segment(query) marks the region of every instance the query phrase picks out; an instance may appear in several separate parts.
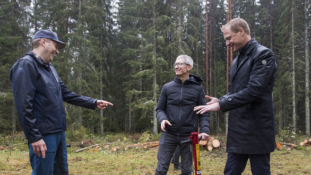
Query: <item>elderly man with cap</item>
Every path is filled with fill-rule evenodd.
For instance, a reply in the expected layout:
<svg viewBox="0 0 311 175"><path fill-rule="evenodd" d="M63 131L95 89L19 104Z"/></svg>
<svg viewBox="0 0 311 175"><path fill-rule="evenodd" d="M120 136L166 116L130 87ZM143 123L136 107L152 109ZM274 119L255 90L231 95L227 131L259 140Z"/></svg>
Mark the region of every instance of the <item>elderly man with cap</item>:
<svg viewBox="0 0 311 175"><path fill-rule="evenodd" d="M59 49L63 49L66 45L64 42L60 41L55 33L49 30L39 30L33 37L32 46L32 50L14 64L11 69L10 76L15 103L19 118L29 145L29 154L31 165L33 170L32 174L68 174L67 151L65 134L66 126L66 116L63 101L75 105L91 109L99 108L104 109L109 105L114 105L107 101L94 99L89 97L82 96L69 91L58 75L54 67L51 63L55 55L59 54Z"/></svg>

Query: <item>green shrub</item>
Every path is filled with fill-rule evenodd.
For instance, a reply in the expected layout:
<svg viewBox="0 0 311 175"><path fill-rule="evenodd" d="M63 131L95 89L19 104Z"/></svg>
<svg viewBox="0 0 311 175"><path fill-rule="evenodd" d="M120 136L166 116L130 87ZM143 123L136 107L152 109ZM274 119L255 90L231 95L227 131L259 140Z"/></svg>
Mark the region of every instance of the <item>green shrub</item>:
<svg viewBox="0 0 311 175"><path fill-rule="evenodd" d="M160 138L161 134L155 135L148 131L147 131L143 133L139 139L139 142L145 142L158 141Z"/></svg>
<svg viewBox="0 0 311 175"><path fill-rule="evenodd" d="M66 131L66 136L67 140L72 141L78 141L82 140L87 133L86 132L86 128L83 126L81 126L76 128L72 127L72 129Z"/></svg>

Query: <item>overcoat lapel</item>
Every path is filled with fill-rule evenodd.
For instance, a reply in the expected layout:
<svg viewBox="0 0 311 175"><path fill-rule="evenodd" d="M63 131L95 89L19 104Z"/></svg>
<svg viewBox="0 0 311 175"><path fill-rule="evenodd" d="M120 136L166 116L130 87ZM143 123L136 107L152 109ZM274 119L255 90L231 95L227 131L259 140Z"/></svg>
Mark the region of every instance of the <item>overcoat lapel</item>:
<svg viewBox="0 0 311 175"><path fill-rule="evenodd" d="M249 58L249 54L255 47L258 44L257 41L253 41L255 42L252 42L250 47L245 54L242 59L241 62L237 68L237 62L239 55L234 59L234 63L233 61L232 64L230 72L233 72L232 73L232 74L230 73L230 78L232 83L234 80L234 79L241 68Z"/></svg>

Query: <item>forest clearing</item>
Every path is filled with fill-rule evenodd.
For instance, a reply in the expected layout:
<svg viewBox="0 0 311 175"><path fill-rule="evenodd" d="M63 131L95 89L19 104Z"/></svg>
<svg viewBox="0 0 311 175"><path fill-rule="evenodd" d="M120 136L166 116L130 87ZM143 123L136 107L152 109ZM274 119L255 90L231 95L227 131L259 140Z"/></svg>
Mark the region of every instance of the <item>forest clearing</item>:
<svg viewBox="0 0 311 175"><path fill-rule="evenodd" d="M2 0L0 4L0 148L0 174L31 174L31 167L29 161L27 141L24 137L22 120L16 109L21 109L18 104L22 99L14 97L12 89L11 69L15 63L29 51L33 52L33 35L44 28L54 31L62 42L67 44L66 48L53 53L53 64L61 82L72 92L96 99L105 99L114 105L104 110L91 110L74 106L69 103L61 104L66 121L66 136L68 147L69 174L154 174L157 166L157 157L158 143L161 130L155 109L164 86L176 77L175 67L190 65L183 63L175 64L178 55L189 55L193 60L191 73L201 78L204 94L219 98L231 91L233 86L230 82L231 64L238 59L241 49L234 50L228 45L221 27L233 18L244 18L249 24L251 37L257 42L273 51L278 67L270 88L273 100L273 125L276 136L277 148L271 155L271 171L273 175L298 174L311 174L310 153L311 153L310 104L310 58L311 0L244 0L240 1L224 0L165 0L161 1L151 0L100 0L96 1L78 0L65 1L61 0L18 0ZM222 174L227 159L225 134L228 133L229 112L217 112L209 113L209 134L214 137L210 141L201 143L201 152L202 174ZM247 112L258 108L258 113L265 113L256 104L261 102L258 97L244 105ZM49 115L46 106L50 98L42 98L42 112L35 111L42 119ZM267 143L268 139L256 139L256 145ZM180 174L180 171L174 172L172 164L168 174ZM249 163L243 174L251 174ZM261 66L268 68L266 59L261 61ZM258 125L243 119L242 123ZM33 86L18 86L22 89ZM273 139L269 145L275 144Z"/></svg>
<svg viewBox="0 0 311 175"><path fill-rule="evenodd" d="M128 135L120 134L108 135L104 137L95 137L81 141L73 142L67 142L72 146L68 148L68 153L69 173L75 175L81 174L94 175L130 174L137 175L145 175L154 174L157 164L157 154L158 148L157 146L145 148L140 147L128 149L124 149L126 146L156 142L158 137L152 137L148 133ZM307 146L298 146L294 149L289 149L283 144L283 149L274 151L271 155L271 171L273 175L304 175L311 174L311 147ZM16 141L14 145L8 146L3 146L3 140L0 140L0 147L8 148L0 151L0 174L6 175L27 174L31 174L31 167L29 162L28 149L27 144ZM225 146L225 136L212 136L219 139L221 144L219 148L209 151L205 148L201 147L200 152L201 160L202 174L209 174L213 175L222 174L227 157ZM173 164L171 164L168 174L180 174L180 171L174 171ZM243 175L251 174L249 161ZM297 146L303 137L292 140ZM77 153L76 151L81 149L81 143L86 149ZM116 147L120 147L115 151L112 149ZM90 146L98 144L98 146L92 147Z"/></svg>

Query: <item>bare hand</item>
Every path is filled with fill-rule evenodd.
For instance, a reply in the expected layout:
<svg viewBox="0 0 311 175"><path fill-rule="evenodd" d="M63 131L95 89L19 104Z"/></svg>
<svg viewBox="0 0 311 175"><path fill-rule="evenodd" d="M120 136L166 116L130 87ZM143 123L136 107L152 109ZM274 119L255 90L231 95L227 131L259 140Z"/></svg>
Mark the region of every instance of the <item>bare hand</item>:
<svg viewBox="0 0 311 175"><path fill-rule="evenodd" d="M218 101L217 103L215 103L208 105L203 105L194 107L194 111L197 111L196 115L197 114L204 114L205 112L212 111L218 111L220 108Z"/></svg>
<svg viewBox="0 0 311 175"><path fill-rule="evenodd" d="M218 98L212 97L207 95L204 97L208 100L211 100L205 104L207 105L211 105L209 104L217 103L219 101Z"/></svg>
<svg viewBox="0 0 311 175"><path fill-rule="evenodd" d="M166 123L167 124L171 126L173 125L167 120L163 120L161 123L161 127L162 131L166 131L165 128Z"/></svg>
<svg viewBox="0 0 311 175"><path fill-rule="evenodd" d="M201 133L200 132L199 137L202 137L202 140L209 140L209 135L205 133Z"/></svg>
<svg viewBox="0 0 311 175"><path fill-rule="evenodd" d="M97 108L101 109L105 109L105 108L109 106L107 105L113 106L113 104L107 101L101 100L97 100Z"/></svg>
<svg viewBox="0 0 311 175"><path fill-rule="evenodd" d="M31 145L32 145L33 150L36 155L37 153L37 155L39 158L42 153L42 158L45 158L45 154L47 150L46 144L45 143L43 139L41 139L37 141L32 143Z"/></svg>

